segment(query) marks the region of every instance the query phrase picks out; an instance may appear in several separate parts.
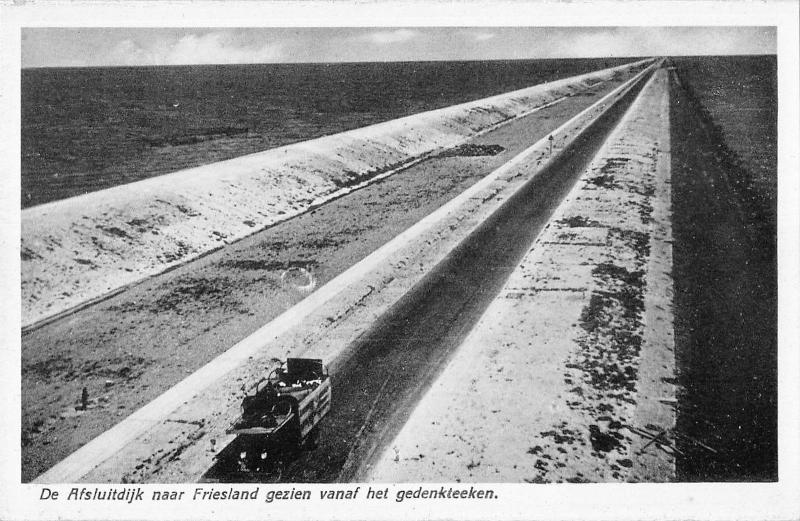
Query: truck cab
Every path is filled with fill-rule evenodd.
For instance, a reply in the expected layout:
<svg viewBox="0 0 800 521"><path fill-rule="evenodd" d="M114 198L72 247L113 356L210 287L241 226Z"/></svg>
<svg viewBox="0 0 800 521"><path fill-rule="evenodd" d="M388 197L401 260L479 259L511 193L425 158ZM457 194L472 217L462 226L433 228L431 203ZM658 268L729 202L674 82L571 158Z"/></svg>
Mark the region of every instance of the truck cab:
<svg viewBox="0 0 800 521"><path fill-rule="evenodd" d="M241 414L232 424L226 433L235 435L239 454L239 463L243 470L257 470L267 465L270 460L275 460L300 449L313 447L318 433L318 424L331 409L331 387L330 378L320 359L288 358L285 365L277 368L255 385L253 393L245 396L241 404Z"/></svg>

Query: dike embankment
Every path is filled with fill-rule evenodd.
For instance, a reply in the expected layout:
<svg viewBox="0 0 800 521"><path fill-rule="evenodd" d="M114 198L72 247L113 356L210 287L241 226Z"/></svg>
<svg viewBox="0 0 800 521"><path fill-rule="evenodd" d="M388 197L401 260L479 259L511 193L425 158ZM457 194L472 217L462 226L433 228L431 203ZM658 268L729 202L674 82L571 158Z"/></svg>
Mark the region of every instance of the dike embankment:
<svg viewBox="0 0 800 521"><path fill-rule="evenodd" d="M675 479L675 423L676 387L673 312L669 97L666 69L656 72L474 328L386 450L358 475L359 480L393 482L552 482L667 481Z"/></svg>
<svg viewBox="0 0 800 521"><path fill-rule="evenodd" d="M22 213L21 265L22 327L27 329L120 290L129 285L182 264L274 224L289 219L370 182L375 181L443 149L457 145L474 136L578 93L623 71L641 68L648 64L647 60L578 76L296 144L26 209Z"/></svg>
<svg viewBox="0 0 800 521"><path fill-rule="evenodd" d="M647 68L548 134L554 139L541 138L482 179L311 294L297 304L80 449L37 478L38 482L86 481L91 482L159 482L194 481L208 476L216 455L232 440L224 431L239 410L242 383L257 381L278 357L313 356L329 361L331 372L339 378L331 419L323 424L320 439L325 446L292 465L296 475L287 470L286 480L334 481L353 453L353 441L370 434L370 429L361 429L357 436L344 435L338 427L344 423L356 429L370 419L370 404L377 400L392 402L396 397L376 388L377 395L360 399L351 419L347 408L341 406L346 394L359 394L363 388L358 381L348 386L342 378L358 350L357 342L390 310L402 305L406 296L424 289L428 275L524 187L555 162L584 131L638 92ZM402 388L403 393L415 393L416 381Z"/></svg>

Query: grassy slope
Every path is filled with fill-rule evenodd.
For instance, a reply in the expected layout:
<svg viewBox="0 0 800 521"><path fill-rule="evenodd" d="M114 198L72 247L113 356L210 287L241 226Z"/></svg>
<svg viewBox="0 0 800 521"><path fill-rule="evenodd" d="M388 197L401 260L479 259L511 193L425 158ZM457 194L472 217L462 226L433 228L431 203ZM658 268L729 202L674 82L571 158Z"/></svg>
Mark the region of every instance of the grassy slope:
<svg viewBox="0 0 800 521"><path fill-rule="evenodd" d="M775 56L716 56L703 58L691 57L676 59L675 63L688 95L697 106L704 123L713 135L713 152L718 156L716 160L730 172L729 177L734 189L740 196L751 221L759 221L761 234L774 239L777 199L777 61Z"/></svg>
<svg viewBox="0 0 800 521"><path fill-rule="evenodd" d="M757 185L742 177L749 174L748 169L736 165L719 129L699 103L709 86L686 88L695 75L681 75L682 86L673 80L671 97L674 233L675 322L681 385L684 390L679 403L678 430L686 437L680 449L685 453L678 461L679 479L689 481L777 480L777 278L774 243L775 223L765 211ZM737 106L741 90L717 90L730 97L731 106Z"/></svg>

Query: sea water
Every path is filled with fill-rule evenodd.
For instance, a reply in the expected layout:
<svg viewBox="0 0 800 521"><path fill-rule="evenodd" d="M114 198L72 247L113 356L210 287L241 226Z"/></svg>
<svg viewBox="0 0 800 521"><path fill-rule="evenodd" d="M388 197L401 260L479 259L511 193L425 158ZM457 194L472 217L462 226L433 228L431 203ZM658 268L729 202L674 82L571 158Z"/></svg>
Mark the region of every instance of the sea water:
<svg viewBox="0 0 800 521"><path fill-rule="evenodd" d="M21 90L22 114L21 202L23 208L188 168L339 132L633 61L629 59L598 59L307 64L214 65L190 66L62 68L23 69Z"/></svg>

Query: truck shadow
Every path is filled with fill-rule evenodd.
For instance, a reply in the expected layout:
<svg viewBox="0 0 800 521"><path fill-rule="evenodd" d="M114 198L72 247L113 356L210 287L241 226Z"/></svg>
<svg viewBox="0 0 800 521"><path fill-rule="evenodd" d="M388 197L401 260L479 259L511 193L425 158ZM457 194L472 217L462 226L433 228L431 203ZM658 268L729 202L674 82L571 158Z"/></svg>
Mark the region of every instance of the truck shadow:
<svg viewBox="0 0 800 521"><path fill-rule="evenodd" d="M238 436L228 445L218 453L215 464L206 471L201 478L200 482L241 483L265 483L280 482L287 469L305 453L313 448L285 442L267 441L267 442L251 439L245 436Z"/></svg>

